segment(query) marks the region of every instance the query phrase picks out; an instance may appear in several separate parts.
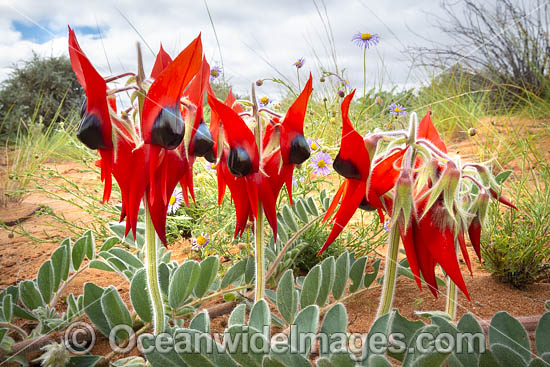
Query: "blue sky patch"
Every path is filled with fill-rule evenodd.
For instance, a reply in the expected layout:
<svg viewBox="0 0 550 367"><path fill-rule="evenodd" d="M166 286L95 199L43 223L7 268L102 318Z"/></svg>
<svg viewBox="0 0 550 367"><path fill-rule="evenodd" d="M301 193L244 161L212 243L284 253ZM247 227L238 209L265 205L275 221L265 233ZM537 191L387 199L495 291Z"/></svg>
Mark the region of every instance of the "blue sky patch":
<svg viewBox="0 0 550 367"><path fill-rule="evenodd" d="M23 40L29 41L42 44L58 36L66 35L67 31L67 28L53 30L44 22L39 22L38 24L13 20L12 24L15 30L21 34ZM108 30L108 27L94 26L75 26L73 28L78 35L91 35L94 39L100 37L99 31L103 34Z"/></svg>

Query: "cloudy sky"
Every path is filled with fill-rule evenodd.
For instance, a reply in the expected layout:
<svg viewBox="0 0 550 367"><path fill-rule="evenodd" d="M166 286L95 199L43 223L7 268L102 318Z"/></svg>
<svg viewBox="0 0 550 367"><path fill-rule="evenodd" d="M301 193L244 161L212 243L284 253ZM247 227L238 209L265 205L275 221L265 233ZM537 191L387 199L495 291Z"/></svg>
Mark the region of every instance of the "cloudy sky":
<svg viewBox="0 0 550 367"><path fill-rule="evenodd" d="M445 37L430 24L428 12L436 15L441 13L438 0L396 0L390 1L354 0L286 0L270 2L261 1L213 0L161 0L155 1L133 0L66 1L56 0L0 0L0 81L7 76L13 64L31 57L33 52L43 56L67 54L67 24L75 28L80 45L101 74L107 76L118 72L135 70L135 41L142 41L146 66L150 69L160 42L173 57L201 31L206 55L212 65L223 65L225 76L238 92L245 93L252 82L260 78L279 77L296 84L296 70L292 64L300 57L305 57L306 62L301 72L303 79L310 70L318 79L321 67L334 71L334 62L326 28L328 19L333 34L338 68L344 69L352 87L363 88L363 51L350 41L357 31L380 34L380 44L367 51L367 75L369 87L378 84L401 87L419 85L426 75L418 69L411 69L411 58L403 51L406 46L446 41ZM263 91L276 94L280 87L266 82ZM215 34L209 19L207 3L220 45L218 50Z"/></svg>

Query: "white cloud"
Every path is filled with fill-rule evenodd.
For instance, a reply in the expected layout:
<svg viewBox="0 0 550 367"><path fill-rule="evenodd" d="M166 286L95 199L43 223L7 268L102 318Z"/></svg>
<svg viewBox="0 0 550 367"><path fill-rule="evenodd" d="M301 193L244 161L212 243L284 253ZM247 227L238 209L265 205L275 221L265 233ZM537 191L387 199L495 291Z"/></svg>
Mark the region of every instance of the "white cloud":
<svg viewBox="0 0 550 367"><path fill-rule="evenodd" d="M0 10L4 16L0 21L0 80L5 78L11 65L21 59L27 59L35 52L42 56L67 54L67 24L76 27L99 27L103 30L101 39L94 35L78 34L80 44L98 70L105 75L120 72L135 69L135 42L141 39L124 18L125 16L145 39L155 53L161 41L172 57L202 31L205 52L212 64L218 64L220 60L214 35L203 1L138 1L134 0L81 2L24 0L5 0ZM246 93L251 83L260 78L277 76L276 72L264 62L259 55L263 55L293 83L297 79L292 64L299 57L306 56L306 63L300 74L304 79L310 70L319 78L319 62L327 67L332 63L326 49L326 34L313 2L288 0L276 3L212 0L208 3L220 42L226 75L239 93ZM340 68L345 68L352 87L362 88L363 72L362 51L349 40L356 31L378 32L382 38L380 44L367 52L367 78L370 86L379 83L407 85L418 82L409 75L409 58L401 53L404 46L420 41L407 29L407 26L432 39L441 39L441 35L425 25L426 19L422 9L430 8L433 12L433 0L379 2L374 6L368 0L346 1L325 1L332 28ZM23 39L13 26L13 20L29 25L42 25L41 32L46 32L50 41L41 44ZM261 93L275 93L280 87L265 83ZM153 56L144 45L145 63L152 66ZM313 50L320 57L315 59Z"/></svg>

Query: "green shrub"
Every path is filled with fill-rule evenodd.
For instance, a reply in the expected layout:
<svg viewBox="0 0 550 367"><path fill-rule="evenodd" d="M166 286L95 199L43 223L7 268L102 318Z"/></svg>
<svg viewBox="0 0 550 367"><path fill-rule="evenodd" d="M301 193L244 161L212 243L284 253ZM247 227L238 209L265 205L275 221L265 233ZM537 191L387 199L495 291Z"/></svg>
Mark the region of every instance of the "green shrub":
<svg viewBox="0 0 550 367"><path fill-rule="evenodd" d="M41 116L46 128L52 123L68 119L74 112L79 110L82 103L84 94L77 81L68 58L64 56L56 57L42 58L35 54L31 60L26 61L20 66L15 66L7 79L2 82L0 92L0 132L10 136L15 135L22 120L26 123L33 119L33 115Z"/></svg>

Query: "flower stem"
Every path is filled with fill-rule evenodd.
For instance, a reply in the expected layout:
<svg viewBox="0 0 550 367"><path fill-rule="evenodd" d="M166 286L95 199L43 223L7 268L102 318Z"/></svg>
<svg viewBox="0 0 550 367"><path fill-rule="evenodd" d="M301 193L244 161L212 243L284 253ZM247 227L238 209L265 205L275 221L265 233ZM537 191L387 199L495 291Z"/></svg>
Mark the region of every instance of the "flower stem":
<svg viewBox="0 0 550 367"><path fill-rule="evenodd" d="M363 83L364 91L364 96L366 96L366 47L364 47L363 60L363 69L364 79Z"/></svg>
<svg viewBox="0 0 550 367"><path fill-rule="evenodd" d="M450 317L453 321L456 317L457 309L457 303L458 289L455 283L451 279L451 278L447 276L447 287L446 302L445 311ZM455 251L458 251L458 246L455 240Z"/></svg>
<svg viewBox="0 0 550 367"><path fill-rule="evenodd" d="M389 239L389 244L387 252L385 264L384 277L380 302L377 314L377 318L378 318L390 312L392 306L394 293L395 293L395 287L397 275L397 261L399 250L399 240L400 238L397 223L394 223L391 229Z"/></svg>
<svg viewBox="0 0 550 367"><path fill-rule="evenodd" d="M264 216L262 204L260 202L259 206L257 219L255 221L255 229L254 227L255 234L254 238L255 242L255 261L256 271L255 294L255 303L264 298L265 286L265 266L264 243L265 230L264 229Z"/></svg>
<svg viewBox="0 0 550 367"><path fill-rule="evenodd" d="M298 87L298 91L302 90L301 89L300 82L299 70L297 67L297 75Z"/></svg>
<svg viewBox="0 0 550 367"><path fill-rule="evenodd" d="M145 197L144 201L146 226L145 231L146 239L145 243L146 251L146 275L148 288L152 306L153 316L153 333L157 335L165 330L164 307L160 287L158 272L157 245L158 241L148 207L147 199Z"/></svg>

